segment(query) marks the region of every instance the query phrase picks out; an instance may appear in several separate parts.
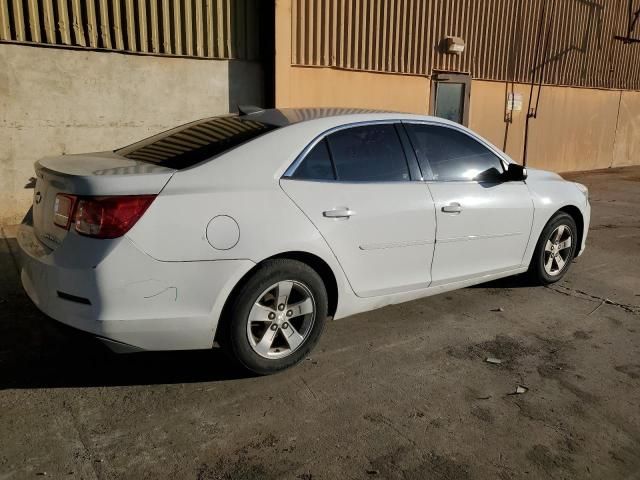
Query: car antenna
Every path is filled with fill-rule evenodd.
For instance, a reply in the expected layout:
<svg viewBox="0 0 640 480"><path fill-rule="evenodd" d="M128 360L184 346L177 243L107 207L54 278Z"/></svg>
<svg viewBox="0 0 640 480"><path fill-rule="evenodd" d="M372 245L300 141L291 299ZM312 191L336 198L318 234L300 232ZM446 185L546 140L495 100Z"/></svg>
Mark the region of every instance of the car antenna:
<svg viewBox="0 0 640 480"><path fill-rule="evenodd" d="M242 116L251 114L263 111L263 108L257 107L259 106L247 105L238 105L237 108L240 116L241 115Z"/></svg>

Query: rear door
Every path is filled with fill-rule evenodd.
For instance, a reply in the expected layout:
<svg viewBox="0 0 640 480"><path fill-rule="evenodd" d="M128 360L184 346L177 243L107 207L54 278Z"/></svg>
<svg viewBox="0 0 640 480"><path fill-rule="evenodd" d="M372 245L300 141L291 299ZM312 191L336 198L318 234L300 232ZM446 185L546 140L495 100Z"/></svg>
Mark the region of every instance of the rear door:
<svg viewBox="0 0 640 480"><path fill-rule="evenodd" d="M437 219L437 236L431 273L434 286L459 281L514 269L521 266L531 230L533 218L533 203L528 189L524 181L504 181L499 175L504 172L504 165L501 159L486 145L462 130L454 127L421 123L404 123L425 176L429 178L427 185L434 200Z"/></svg>
<svg viewBox="0 0 640 480"><path fill-rule="evenodd" d="M322 234L340 263L355 293L362 298L428 287L435 235L435 218L433 202L427 189L412 172L414 157L408 163L402 143L404 132L391 122L348 127L331 133L311 146L295 170L281 180L281 187L304 212Z"/></svg>

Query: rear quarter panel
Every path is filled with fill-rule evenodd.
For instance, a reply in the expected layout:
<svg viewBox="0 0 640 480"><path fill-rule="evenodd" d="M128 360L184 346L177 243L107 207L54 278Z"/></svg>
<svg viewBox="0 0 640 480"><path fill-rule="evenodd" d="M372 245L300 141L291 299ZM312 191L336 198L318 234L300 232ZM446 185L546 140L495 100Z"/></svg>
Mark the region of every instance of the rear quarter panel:
<svg viewBox="0 0 640 480"><path fill-rule="evenodd" d="M206 163L176 173L150 207L127 235L140 249L157 260L175 262L187 262L246 259L257 263L272 256L288 252L307 252L322 258L333 271L340 291L350 289L339 264L324 239L312 223L282 190L279 183L281 175L313 137L314 131L294 125L267 134ZM239 227L239 239L236 245L226 250L214 249L207 237L207 227L212 218L223 215L233 218ZM295 130L286 135L279 134L285 130Z"/></svg>

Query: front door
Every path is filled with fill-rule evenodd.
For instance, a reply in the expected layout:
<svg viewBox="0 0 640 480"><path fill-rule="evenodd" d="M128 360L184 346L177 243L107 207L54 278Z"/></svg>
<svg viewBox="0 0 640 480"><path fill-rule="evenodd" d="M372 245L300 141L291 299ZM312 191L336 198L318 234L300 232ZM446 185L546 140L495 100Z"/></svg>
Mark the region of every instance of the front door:
<svg viewBox="0 0 640 480"><path fill-rule="evenodd" d="M502 181L499 176L504 170L503 161L487 146L463 131L453 127L414 123L405 124L426 177L430 179L427 184L434 200L437 219L437 235L431 274L433 286L440 285L515 269L521 266L533 223L533 204L526 184L522 181Z"/></svg>
<svg viewBox="0 0 640 480"><path fill-rule="evenodd" d="M318 142L309 152L292 175L281 180L282 188L310 219L325 239L340 263L356 295L363 297L376 296L428 287L435 239L435 218L433 202L423 183L412 179L406 157L395 125L391 123L377 123L372 125L350 127L333 133Z"/></svg>

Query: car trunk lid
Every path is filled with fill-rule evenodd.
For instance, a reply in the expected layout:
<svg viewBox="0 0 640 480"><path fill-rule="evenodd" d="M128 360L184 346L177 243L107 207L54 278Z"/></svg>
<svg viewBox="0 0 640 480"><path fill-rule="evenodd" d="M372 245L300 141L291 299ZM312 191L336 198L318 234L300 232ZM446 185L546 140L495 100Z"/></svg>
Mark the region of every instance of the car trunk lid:
<svg viewBox="0 0 640 480"><path fill-rule="evenodd" d="M35 232L39 240L51 249L56 249L68 234L68 230L59 226L54 223L54 213L57 194L66 194L82 196L156 195L160 192L175 172L173 169L129 159L112 152L102 152L82 155L67 155L45 158L35 163L36 179L33 203L33 223Z"/></svg>

